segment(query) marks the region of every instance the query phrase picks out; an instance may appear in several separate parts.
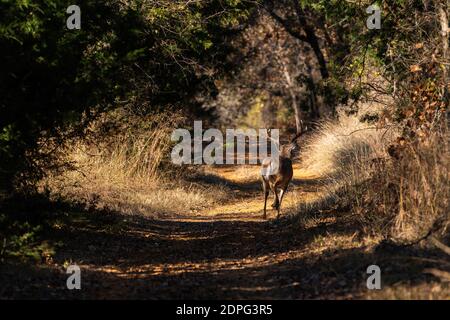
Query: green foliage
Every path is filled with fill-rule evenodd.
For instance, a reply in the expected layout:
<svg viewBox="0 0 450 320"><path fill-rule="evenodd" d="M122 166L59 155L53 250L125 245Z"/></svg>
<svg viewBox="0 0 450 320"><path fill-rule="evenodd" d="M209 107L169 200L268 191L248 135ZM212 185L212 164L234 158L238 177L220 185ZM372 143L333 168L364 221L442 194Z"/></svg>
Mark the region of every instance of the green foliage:
<svg viewBox="0 0 450 320"><path fill-rule="evenodd" d="M46 241L40 241L39 236L42 232L42 225L33 225L26 221L11 220L11 218L4 214L0 214L0 228L2 231L2 235L0 238L0 263L7 259L32 260L37 262L50 257L54 254L54 247Z"/></svg>
<svg viewBox="0 0 450 320"><path fill-rule="evenodd" d="M81 9L81 30L70 30L66 29L67 7L73 3L67 0L1 0L0 23L1 68L0 81L0 187L13 187L14 181L39 179L43 175L42 167L55 165L54 152L42 149L42 145L49 146L50 142L60 146L67 137L80 136L91 119L100 112L116 106L118 101L132 100L139 96L154 106L172 104L184 98L186 94L208 76L198 71L209 67L220 68L227 51L224 44L225 28L229 28L248 15L248 5L239 0L196 2L186 1L128 1L126 5L121 1L106 1L84 0L77 3Z"/></svg>
<svg viewBox="0 0 450 320"><path fill-rule="evenodd" d="M69 138L83 136L86 127L97 115L122 103L133 103L132 107L148 106L162 108L182 102L185 106L198 88L214 89L213 77L217 78L221 71L233 69L225 59L232 49L231 37L242 25L261 2L249 2L241 0L176 1L170 0L152 1L148 0L108 1L83 0L77 3L81 8L81 30L67 30L66 25L66 8L73 3L68 0L0 0L0 45L2 49L0 65L0 188L8 188L27 180L34 181L42 176L45 168L57 165L57 148ZM342 79L361 76L366 56L380 64L388 66L387 71L399 79L407 74L409 66L402 62L413 59L412 44L429 34L429 26L425 23L416 31L410 27L414 22L410 13L414 10L420 12L424 10L423 2L412 0L396 0L378 1L383 11L382 30L369 30L365 27L367 2L329 0L300 0L300 4L310 20L318 22L313 26L319 36L327 29L334 44L321 50L327 51L327 65L332 78L319 88L327 101L344 102L351 98L357 99L362 93L361 88L354 88L352 92L346 92ZM290 9L286 16L295 14L291 1L281 1L277 4ZM429 11L433 11L436 1L430 1Z"/></svg>

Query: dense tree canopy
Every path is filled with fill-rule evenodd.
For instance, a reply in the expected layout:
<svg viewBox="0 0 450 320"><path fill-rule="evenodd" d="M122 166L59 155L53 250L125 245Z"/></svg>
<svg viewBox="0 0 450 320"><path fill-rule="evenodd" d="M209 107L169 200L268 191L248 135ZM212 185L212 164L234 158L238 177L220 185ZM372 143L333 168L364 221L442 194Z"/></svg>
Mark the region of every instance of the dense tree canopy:
<svg viewBox="0 0 450 320"><path fill-rule="evenodd" d="M80 1L82 30L70 30L66 28L67 8L72 2L51 0L39 1L24 1L6 0L1 2L0 45L2 49L0 90L0 149L2 184L10 186L17 173L40 174L36 170L49 163L52 153L42 154L38 147L38 143L48 143L50 139L61 139L69 135L79 135L92 117L100 111L138 99L154 107L174 103L185 97L200 84L208 85L208 80L219 68L227 46L223 40L249 13L249 7L241 1L174 2L170 1Z"/></svg>
<svg viewBox="0 0 450 320"><path fill-rule="evenodd" d="M320 108L332 111L337 104L358 100L370 91L379 90L402 99L404 105L413 99L408 90L399 90L417 77L418 73L410 71L414 68L426 77L431 77L437 95L441 97L446 68L437 57L443 56L439 29L439 1L394 0L380 1L383 21L381 30L369 30L366 26L368 1L283 0L279 1L210 0L206 1L81 1L81 30L68 30L66 26L68 1L22 1L2 0L0 42L2 49L0 84L0 145L2 185L12 187L14 178L40 177L40 169L55 164L51 159L56 153L51 146L73 136L80 135L93 117L105 110L126 104L137 112L170 105L186 107L199 102L205 107L217 105L223 102L224 90L245 86L246 104L264 96L277 105L292 105L298 123L301 116L300 106L315 119L321 114ZM362 77L369 64L381 65L382 75L389 85L375 89L372 81ZM232 115L234 107L247 109L232 96L232 103L226 112ZM436 58L422 67L420 57L424 54ZM299 54L306 58L307 64L299 59Z"/></svg>

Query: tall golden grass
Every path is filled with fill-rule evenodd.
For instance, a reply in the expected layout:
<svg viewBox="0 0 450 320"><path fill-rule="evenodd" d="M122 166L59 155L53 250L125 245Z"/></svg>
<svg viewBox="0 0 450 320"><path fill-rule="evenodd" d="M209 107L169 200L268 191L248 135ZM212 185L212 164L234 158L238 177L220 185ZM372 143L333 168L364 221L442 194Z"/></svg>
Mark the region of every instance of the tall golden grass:
<svg viewBox="0 0 450 320"><path fill-rule="evenodd" d="M342 107L338 112L337 120L327 120L320 123L313 135L309 137L303 150L301 165L305 174L315 177L322 181L323 188L322 197L313 203L306 204L307 208L302 208L302 210L328 207L334 203L343 201L343 194L350 192L349 188L359 184L371 177L372 173L371 164L378 159L384 159L388 157L386 150L388 145L395 138L396 132L393 128L378 128L373 124L362 121L370 108L360 108L361 112L349 114Z"/></svg>
<svg viewBox="0 0 450 320"><path fill-rule="evenodd" d="M170 138L173 129L183 125L184 118L180 114L166 112L143 116L132 115L124 110L117 110L104 116L90 126L89 140L86 139L74 142L68 149L67 160L71 162L75 169L54 175L50 174L43 184L51 193L73 201L84 202L91 207L116 211L127 214L137 214L163 216L188 214L190 210L202 208L226 197L225 191L219 186L207 189L184 181L182 176L187 174L186 168L174 167L170 160L170 151L173 144Z"/></svg>
<svg viewBox="0 0 450 320"><path fill-rule="evenodd" d="M167 154L171 146L170 135L173 129L183 121L182 116L168 113L157 113L146 116L131 115L121 109L113 113L107 114L92 125L91 130L90 141L80 141L74 146L71 156L73 161L79 164L80 169L88 167L91 177L104 181L109 184L128 186L147 185L156 181L160 178L158 169L164 162L168 163Z"/></svg>
<svg viewBox="0 0 450 320"><path fill-rule="evenodd" d="M408 150L404 150L401 158L397 159L390 156L388 150L398 137L399 129L394 126L379 128L362 120L367 109L362 108L358 114L348 115L342 109L337 120L323 122L309 140L303 152L302 166L307 173L322 179L324 192L320 198L312 203L300 204L298 210L302 213L329 208L332 204L350 208L360 219L364 230L401 241L413 241L424 236L440 222L441 230L447 228L449 221L449 158L448 131L444 125L442 130L438 130L408 146Z"/></svg>
<svg viewBox="0 0 450 320"><path fill-rule="evenodd" d="M413 242L422 239L431 233L442 236L446 234L450 221L450 161L448 128L442 122L440 130L432 131L426 136L411 143L406 144L399 157L390 162L378 167L378 174L373 177L370 187L365 195L371 199L368 206L375 214L387 217L386 221L392 238L401 242Z"/></svg>

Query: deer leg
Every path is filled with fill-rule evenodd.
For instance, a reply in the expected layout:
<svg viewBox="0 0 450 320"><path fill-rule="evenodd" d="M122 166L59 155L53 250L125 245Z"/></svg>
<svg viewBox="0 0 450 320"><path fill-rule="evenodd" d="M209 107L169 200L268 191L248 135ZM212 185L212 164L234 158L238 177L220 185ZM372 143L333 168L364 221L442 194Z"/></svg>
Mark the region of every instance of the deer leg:
<svg viewBox="0 0 450 320"><path fill-rule="evenodd" d="M273 208L278 210L280 203L279 204L279 199L278 195L277 188L275 185L274 188L272 190L274 194L274 201L272 205L272 209Z"/></svg>
<svg viewBox="0 0 450 320"><path fill-rule="evenodd" d="M263 179L263 184L264 200L264 210L263 219L265 219L267 218L266 213L266 208L267 200L269 193L269 187L268 187L266 182Z"/></svg>
<svg viewBox="0 0 450 320"><path fill-rule="evenodd" d="M287 189L287 188L285 189L280 189L279 201L279 205L277 209L278 211L277 220L280 216L281 212L281 205L283 197Z"/></svg>
<svg viewBox="0 0 450 320"><path fill-rule="evenodd" d="M274 200L271 206L273 208L278 210L279 204L278 189L278 185L276 183L271 186L271 190L273 191L274 195Z"/></svg>
<svg viewBox="0 0 450 320"><path fill-rule="evenodd" d="M274 193L275 195L274 200L271 206L272 208L276 209L278 206L278 198L276 197L276 193Z"/></svg>

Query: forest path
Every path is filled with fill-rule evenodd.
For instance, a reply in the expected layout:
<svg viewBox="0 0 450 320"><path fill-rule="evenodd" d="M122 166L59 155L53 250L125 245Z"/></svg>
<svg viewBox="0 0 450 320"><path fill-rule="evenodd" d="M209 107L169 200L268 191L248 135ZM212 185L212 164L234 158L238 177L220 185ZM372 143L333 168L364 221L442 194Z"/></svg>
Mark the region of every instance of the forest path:
<svg viewBox="0 0 450 320"><path fill-rule="evenodd" d="M226 182L231 191L230 199L224 203L195 212L189 215L199 219L219 221L217 220L253 221L268 222L262 219L264 199L259 174L260 166L248 166L237 167L233 166L211 167L207 169L205 173L209 175L215 176ZM294 165L294 176L282 204L282 213L291 213L295 211L298 203L307 201L311 202L317 197L319 190L319 183L315 178L302 171L299 165ZM269 220L276 217L276 211L271 208L274 197L272 192L267 200L267 212Z"/></svg>
<svg viewBox="0 0 450 320"><path fill-rule="evenodd" d="M96 240L82 234L75 242L89 248L91 254L77 256L78 250L65 250L67 256L81 262L81 268L85 270L83 281L84 286L83 295L93 298L186 299L281 299L304 298L353 298L365 283L360 279L366 268L364 260L358 259L356 265L353 257L362 254L364 243L353 241L355 234L345 215L341 217L327 213L306 217L302 226L290 223L284 219L275 220L276 211L268 210L269 220L262 220L263 197L258 176L258 168L249 166L242 168L224 166L209 168L207 173L227 182L233 194L227 202L202 210L168 219L150 220L136 217L127 221L121 231L105 239L105 233ZM320 189L317 180L304 174L301 169L295 166L294 178L282 206L284 213L294 212L299 202L312 201L316 198ZM358 273L355 282L355 267ZM269 208L273 198L268 203Z"/></svg>
<svg viewBox="0 0 450 320"><path fill-rule="evenodd" d="M425 268L448 266L445 261L402 251L374 250L380 240L363 235L356 215L334 208L322 211L314 210L298 212L298 203L312 202L320 197L320 183L296 166L292 185L284 200L283 213L298 213L296 222L285 218L275 221L276 212L270 209L268 221L262 219L263 196L257 176L257 167L238 168L225 166L209 168L205 175L210 183L225 182L232 195L226 202L198 211L168 218L151 218L138 215L130 216L96 212L71 216L71 223L63 226L54 225L51 237L64 244L49 261L36 267L24 266L24 271L16 266L4 268L0 275L0 282L5 283L0 290L0 297L21 298L122 299L306 299L419 298L448 297L449 288L424 272ZM373 264L381 265L383 272L383 290L368 290L366 286L367 267ZM66 267L74 262L81 268L81 290L66 290Z"/></svg>

